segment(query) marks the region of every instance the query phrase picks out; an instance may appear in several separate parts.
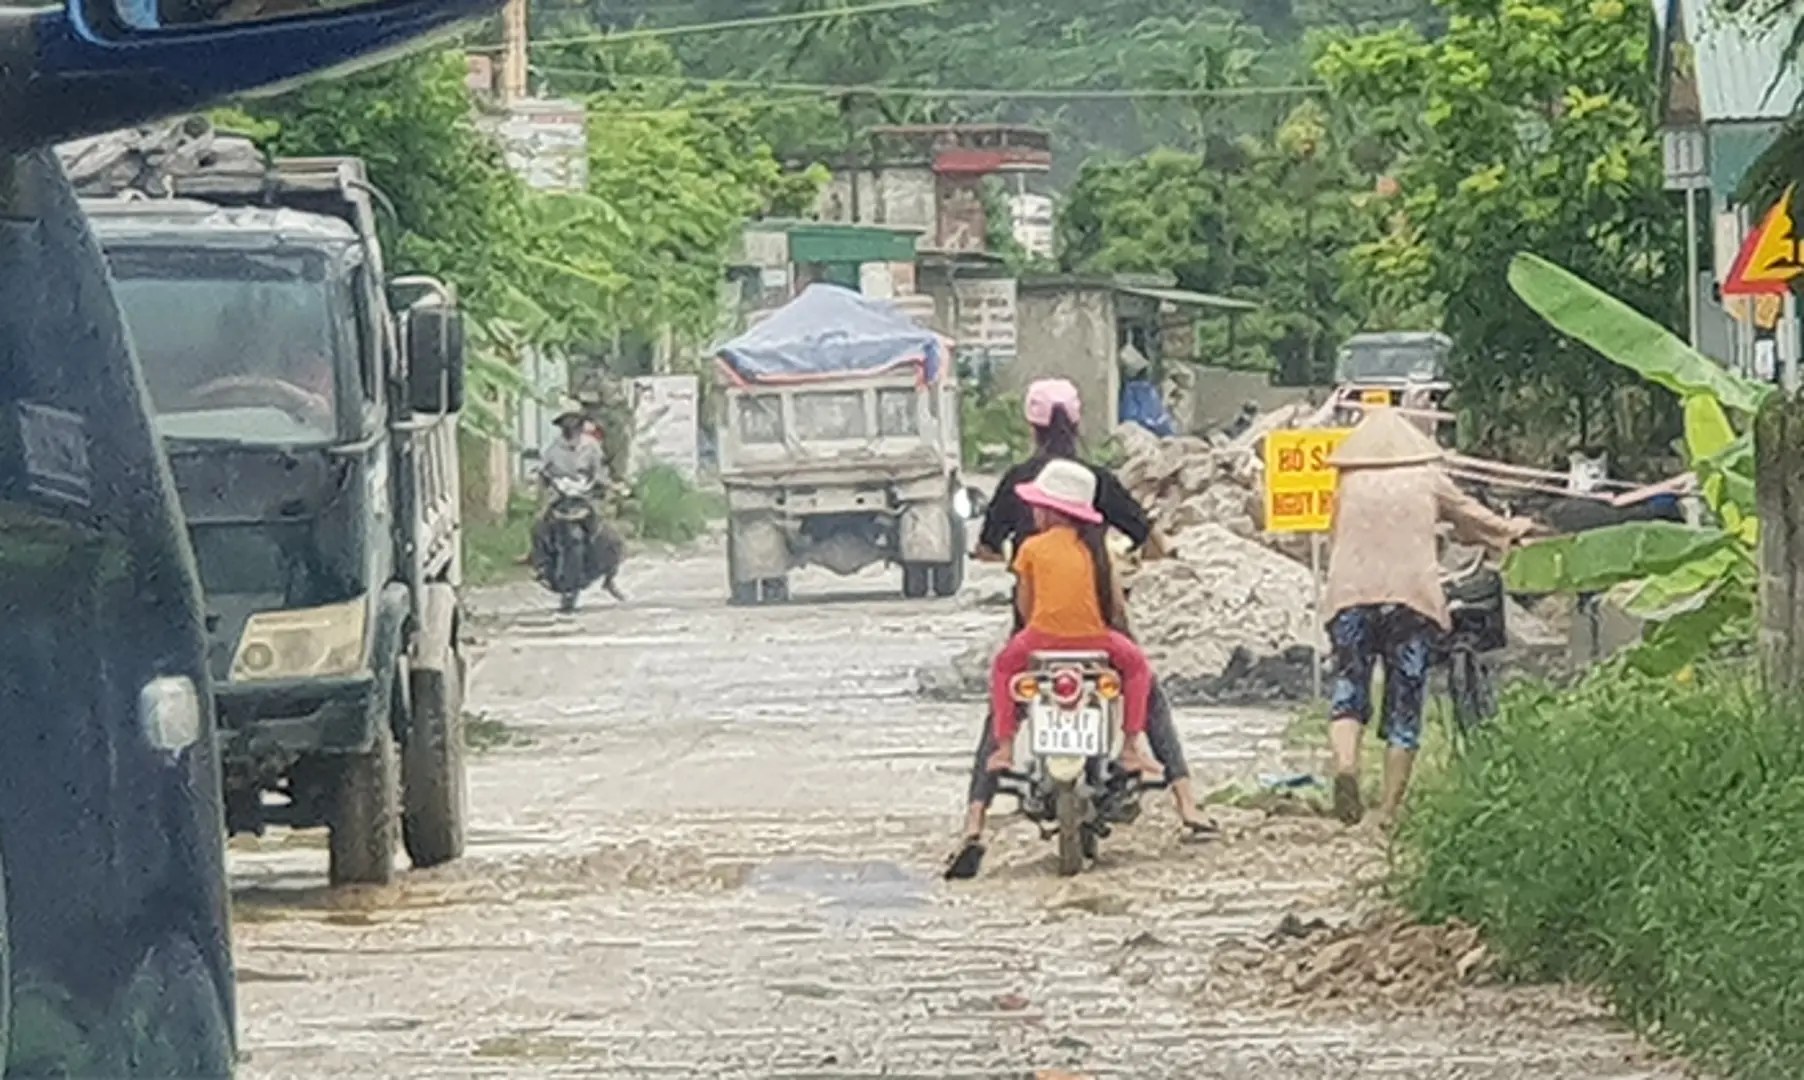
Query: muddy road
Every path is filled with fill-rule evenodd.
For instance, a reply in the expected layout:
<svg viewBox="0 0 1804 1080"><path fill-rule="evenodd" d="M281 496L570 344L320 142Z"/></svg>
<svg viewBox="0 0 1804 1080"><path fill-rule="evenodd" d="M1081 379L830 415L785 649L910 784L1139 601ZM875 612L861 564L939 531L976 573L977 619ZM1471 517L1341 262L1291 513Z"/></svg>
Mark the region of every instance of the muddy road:
<svg viewBox="0 0 1804 1080"><path fill-rule="evenodd" d="M956 829L980 707L918 700L911 689L916 665L954 655L1002 615L993 606L897 599L890 577L796 579L797 603L765 610L728 609L721 600L722 552L709 548L681 558L637 558L623 576L628 605L593 597L574 618L550 615L551 598L527 586L476 595L479 647L469 705L488 748L472 758L472 846L467 860L375 892L327 892L322 836L277 833L233 848L244 1078L655 1077L1018 1077L1056 1066L1094 1077L1630 1078L1676 1076L1576 994L1464 987L1438 993L1296 994L1297 981L1258 960L1284 915L1343 920L1380 859L1370 839L1319 820L1228 814L1224 839L1206 847L1181 845L1165 802L1107 842L1098 869L1068 882L1053 877L1050 848L1022 823L1005 823L980 881L948 886L936 873ZM1283 714L1181 709L1179 721L1202 788L1283 765Z"/></svg>

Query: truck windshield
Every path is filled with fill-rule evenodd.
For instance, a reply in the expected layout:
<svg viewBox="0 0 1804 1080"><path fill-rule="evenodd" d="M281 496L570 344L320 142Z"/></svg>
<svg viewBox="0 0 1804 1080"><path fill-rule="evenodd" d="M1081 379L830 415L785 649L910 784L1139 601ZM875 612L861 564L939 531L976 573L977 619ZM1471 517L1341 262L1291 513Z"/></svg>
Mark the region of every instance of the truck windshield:
<svg viewBox="0 0 1804 1080"><path fill-rule="evenodd" d="M830 441L868 438L868 432L863 392L842 392L799 393L794 396L793 409L798 436L805 441Z"/></svg>
<svg viewBox="0 0 1804 1080"><path fill-rule="evenodd" d="M1356 342L1342 348L1339 360L1339 382L1435 380L1444 376L1445 349L1437 342L1425 340L1401 342Z"/></svg>
<svg viewBox="0 0 1804 1080"><path fill-rule="evenodd" d="M312 251L236 251L148 246L114 247L107 252L119 301L139 356L162 433L167 438L282 444L331 440L336 433L333 324L325 254Z"/></svg>

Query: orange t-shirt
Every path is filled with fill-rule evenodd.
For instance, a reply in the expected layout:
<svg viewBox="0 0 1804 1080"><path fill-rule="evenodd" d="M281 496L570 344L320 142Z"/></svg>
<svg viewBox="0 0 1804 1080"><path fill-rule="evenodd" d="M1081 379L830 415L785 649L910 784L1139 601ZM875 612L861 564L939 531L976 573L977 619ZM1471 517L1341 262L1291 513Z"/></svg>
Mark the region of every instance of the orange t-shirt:
<svg viewBox="0 0 1804 1080"><path fill-rule="evenodd" d="M1051 636L1075 639L1105 637L1110 630L1098 601L1093 558L1076 531L1068 527L1053 527L1037 534L1023 542L1015 558L1014 571L1031 589L1032 606L1027 619L1027 627Z"/></svg>

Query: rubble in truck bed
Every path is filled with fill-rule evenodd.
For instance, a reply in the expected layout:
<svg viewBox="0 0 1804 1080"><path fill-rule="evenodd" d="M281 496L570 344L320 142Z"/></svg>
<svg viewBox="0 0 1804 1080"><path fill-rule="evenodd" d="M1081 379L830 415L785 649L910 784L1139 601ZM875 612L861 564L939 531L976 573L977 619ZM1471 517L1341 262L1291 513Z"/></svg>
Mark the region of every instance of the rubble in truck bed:
<svg viewBox="0 0 1804 1080"><path fill-rule="evenodd" d="M1306 406L1292 406L1263 415L1235 439L1159 438L1134 425L1122 425L1113 436L1124 457L1114 470L1172 544L1173 558L1143 562L1126 553L1121 557L1132 627L1173 701L1230 705L1306 700L1311 691L1310 646L1327 649L1320 619L1315 614L1308 536L1264 534L1262 440L1267 432L1303 425L1312 413ZM963 698L982 694L991 660L1006 638L1008 627L1000 613L994 635L943 666L917 672L921 693L941 698ZM1565 632L1511 600L1507 617L1515 653L1513 665L1546 674L1542 654L1565 644ZM1448 557L1457 564L1465 553L1454 551Z"/></svg>

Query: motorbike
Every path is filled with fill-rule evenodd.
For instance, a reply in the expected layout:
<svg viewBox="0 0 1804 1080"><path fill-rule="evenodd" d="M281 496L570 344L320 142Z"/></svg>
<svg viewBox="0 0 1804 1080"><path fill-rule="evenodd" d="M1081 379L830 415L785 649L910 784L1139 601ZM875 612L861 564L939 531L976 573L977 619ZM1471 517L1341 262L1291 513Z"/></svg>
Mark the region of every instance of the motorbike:
<svg viewBox="0 0 1804 1080"><path fill-rule="evenodd" d="M1449 695L1456 729L1462 736L1470 733L1495 714L1497 707L1496 681L1488 655L1507 647L1505 593L1501 575L1485 563L1482 554L1468 564L1443 574L1442 588L1447 599L1451 629L1435 646L1434 661L1446 669Z"/></svg>
<svg viewBox="0 0 1804 1080"><path fill-rule="evenodd" d="M538 580L559 597L560 611L568 613L575 611L581 593L598 579L604 579L613 592L613 576L618 560L618 546L599 519L595 504L593 483L582 478L569 476L550 479L550 506L540 524L541 534L536 543Z"/></svg>
<svg viewBox="0 0 1804 1080"><path fill-rule="evenodd" d="M1039 825L1043 839L1057 838L1059 875L1072 877L1097 856L1100 840L1109 836L1114 826L1132 823L1140 815L1142 794L1167 787L1164 781L1149 782L1121 768L1118 758L1124 746L1122 680L1103 652L1041 652L1033 654L1027 670L1012 681L1011 694L1027 718L1020 731L1030 750L1026 770L1001 773L999 792L1015 796L1024 815Z"/></svg>

